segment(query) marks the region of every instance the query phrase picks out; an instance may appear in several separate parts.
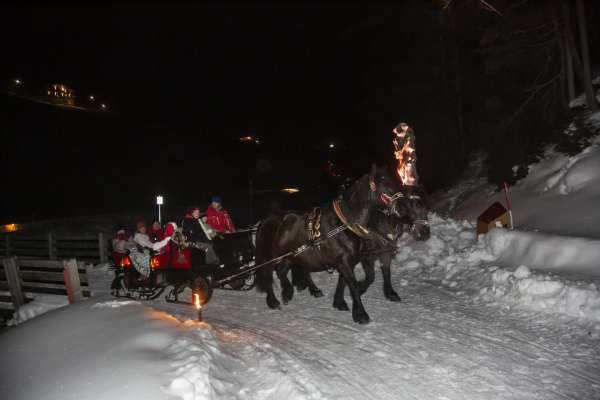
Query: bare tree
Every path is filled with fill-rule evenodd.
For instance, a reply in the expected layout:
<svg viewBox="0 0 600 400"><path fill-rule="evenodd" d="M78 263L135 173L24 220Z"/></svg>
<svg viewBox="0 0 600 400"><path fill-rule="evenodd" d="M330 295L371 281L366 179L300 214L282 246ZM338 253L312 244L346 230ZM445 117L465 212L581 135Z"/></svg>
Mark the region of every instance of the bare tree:
<svg viewBox="0 0 600 400"><path fill-rule="evenodd" d="M577 16L578 26L579 24L580 40L583 69L583 76L582 83L585 89L587 105L589 110L594 111L598 111L598 105L596 101L591 81L591 76L589 54L589 48L587 34L587 27L583 2L582 0L576 0Z"/></svg>

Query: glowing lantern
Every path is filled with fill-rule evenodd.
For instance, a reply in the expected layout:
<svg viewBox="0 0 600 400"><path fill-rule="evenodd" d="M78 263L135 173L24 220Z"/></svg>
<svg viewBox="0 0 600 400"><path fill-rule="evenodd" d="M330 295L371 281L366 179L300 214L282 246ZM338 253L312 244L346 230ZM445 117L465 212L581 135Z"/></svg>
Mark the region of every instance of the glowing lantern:
<svg viewBox="0 0 600 400"><path fill-rule="evenodd" d="M122 257L120 262L120 266L125 268L126 267L131 267L132 265L130 258L127 256L123 256L125 257Z"/></svg>
<svg viewBox="0 0 600 400"><path fill-rule="evenodd" d="M198 293L194 293L193 296L194 300L193 302L197 310L198 316L198 321L202 321L203 320L202 313L202 307L200 299L200 295Z"/></svg>
<svg viewBox="0 0 600 400"><path fill-rule="evenodd" d="M156 269L160 267L160 262L158 257L156 256L152 256L151 259L151 267L152 269Z"/></svg>

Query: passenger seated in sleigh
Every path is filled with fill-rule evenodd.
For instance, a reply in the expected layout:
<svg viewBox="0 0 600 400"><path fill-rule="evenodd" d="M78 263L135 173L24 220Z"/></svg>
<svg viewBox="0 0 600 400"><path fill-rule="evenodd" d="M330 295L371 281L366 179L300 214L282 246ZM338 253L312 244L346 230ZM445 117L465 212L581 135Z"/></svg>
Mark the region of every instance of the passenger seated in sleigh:
<svg viewBox="0 0 600 400"><path fill-rule="evenodd" d="M167 246L172 237L168 234L163 240L153 243L148 235L147 227L144 221L139 221L136 226L137 230L133 239L135 246L130 249L129 257L133 265L139 274L141 279L146 279L150 276L151 270L151 259L152 255L161 253Z"/></svg>
<svg viewBox="0 0 600 400"><path fill-rule="evenodd" d="M213 228L202 220L199 207L192 207L185 216L182 223L183 234L191 244L190 248L191 252L190 256L192 265L213 264L219 264L219 259L215 252L211 241L219 235Z"/></svg>

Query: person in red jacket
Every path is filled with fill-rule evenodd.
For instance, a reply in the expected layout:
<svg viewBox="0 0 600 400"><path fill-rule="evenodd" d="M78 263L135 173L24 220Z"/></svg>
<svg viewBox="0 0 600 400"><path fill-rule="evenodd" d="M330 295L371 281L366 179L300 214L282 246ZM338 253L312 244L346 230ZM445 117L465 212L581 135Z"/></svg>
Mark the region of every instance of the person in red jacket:
<svg viewBox="0 0 600 400"><path fill-rule="evenodd" d="M212 201L207 210L206 215L207 220L206 222L218 232L221 233L231 233L235 232L235 228L231 218L227 210L222 207L222 202L220 196L213 196Z"/></svg>

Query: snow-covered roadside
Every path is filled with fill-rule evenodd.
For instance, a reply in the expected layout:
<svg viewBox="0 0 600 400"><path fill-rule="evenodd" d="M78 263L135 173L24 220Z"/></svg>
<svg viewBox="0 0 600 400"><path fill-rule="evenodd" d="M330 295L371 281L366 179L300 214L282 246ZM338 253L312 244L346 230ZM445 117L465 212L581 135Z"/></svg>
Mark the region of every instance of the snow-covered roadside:
<svg viewBox="0 0 600 400"><path fill-rule="evenodd" d="M235 392L235 378L227 373L238 365L235 358L220 350L215 332L206 324L189 320L182 322L167 314L153 310L136 301L120 300L86 301L47 313L9 330L0 336L1 357L0 362L0 398L7 399L155 399L174 398L166 394L186 399L221 398L220 393Z"/></svg>
<svg viewBox="0 0 600 400"><path fill-rule="evenodd" d="M591 145L572 157L556 152L551 146L546 150L544 158L538 162L529 166L528 175L511 188L514 218L516 227L524 230L545 232L553 234L594 238L600 238L600 135L591 140ZM504 194L498 191L477 174L481 168L481 159L475 161L467 171L468 175L455 187L442 194L438 194L434 205L435 209L456 219L473 221L493 202L498 201L504 204ZM600 112L592 115L584 122L600 130Z"/></svg>
<svg viewBox="0 0 600 400"><path fill-rule="evenodd" d="M600 322L600 280L586 276L560 275L542 271L533 272L530 268L575 271L598 274L600 259L600 242L583 239L544 236L533 233L508 231L501 229L494 230L477 240L474 227L467 221L461 222L432 215L432 236L428 242L418 243L406 236L402 238L395 262L397 268L407 275L406 282L418 280L437 280L444 286L458 292L463 292L480 301L497 302L526 309L580 318L590 321Z"/></svg>
<svg viewBox="0 0 600 400"><path fill-rule="evenodd" d="M6 322L8 326L12 326L17 325L43 314L51 310L68 305L68 299L66 296L43 294L35 294L27 293L28 297L32 298L32 301L20 307L19 310L14 313L12 318Z"/></svg>

